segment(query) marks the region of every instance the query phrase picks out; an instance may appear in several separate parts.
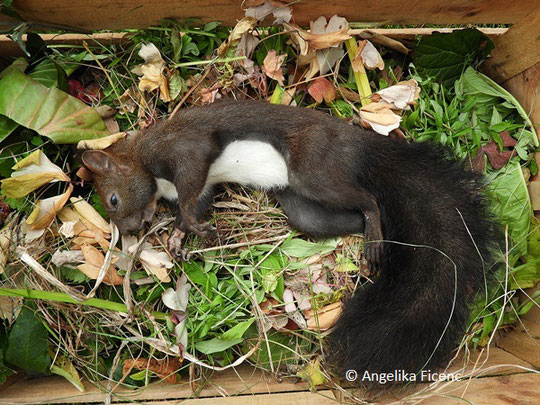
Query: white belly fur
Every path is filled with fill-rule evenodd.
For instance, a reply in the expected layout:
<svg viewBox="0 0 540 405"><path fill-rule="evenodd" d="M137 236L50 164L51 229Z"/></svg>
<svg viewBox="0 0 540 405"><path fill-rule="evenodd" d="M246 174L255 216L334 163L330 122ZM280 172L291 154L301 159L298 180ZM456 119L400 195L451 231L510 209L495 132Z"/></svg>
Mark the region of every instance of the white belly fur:
<svg viewBox="0 0 540 405"><path fill-rule="evenodd" d="M218 158L211 164L205 186L205 190L213 185L224 182L236 183L247 186L252 186L264 189L281 188L288 186L288 172L284 157L272 146L264 141L235 141L229 144ZM156 178L158 188L157 197L172 200L176 199L178 195L174 184L162 178Z"/></svg>

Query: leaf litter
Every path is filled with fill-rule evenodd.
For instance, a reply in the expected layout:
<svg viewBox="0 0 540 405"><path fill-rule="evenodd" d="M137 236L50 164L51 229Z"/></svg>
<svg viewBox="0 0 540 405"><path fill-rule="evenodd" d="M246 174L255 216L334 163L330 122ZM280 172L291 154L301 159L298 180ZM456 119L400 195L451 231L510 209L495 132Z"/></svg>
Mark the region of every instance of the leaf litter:
<svg viewBox="0 0 540 405"><path fill-rule="evenodd" d="M352 30L344 17L317 18L307 30L294 24L293 6L281 1L247 1L246 16L230 31L213 22L200 27L167 19L159 28L133 32L125 42L109 46L93 44L71 49L49 47L43 63L30 68L21 58L1 74L0 87L12 92L27 84L40 97L53 99L43 112L28 98L28 109L20 108L16 99L0 98L0 118L16 123L0 127L0 138L9 143L2 153L2 195L14 212L0 234L3 275L0 292L25 289L25 305L37 305L33 318L12 300L1 306L9 337L40 341L34 360L8 340L7 364L62 375L80 389L84 389L79 373L92 382L104 378L137 388L156 378L175 383L194 376L192 364L202 373L250 363L280 375L298 376L313 386L330 383L339 388L339 381L324 368L324 338L341 313L341 300L349 297L359 285L371 282L362 250L361 235L316 242L291 231L281 210L264 192L226 187L214 204L212 220L219 230L217 246L189 235L187 242L194 256L187 262L175 262L165 249L171 221L170 212L161 207L147 233L120 238L91 188L91 176L82 170L72 151L61 145L79 143L78 149L104 149L133 131L170 117L180 107L214 102L223 97L252 98L322 110L385 135L406 134L409 139L427 140L459 109L449 100L455 92L467 111L466 93L482 106L470 120L488 128L480 136L452 128L457 156L463 153L463 136L473 136L474 170L485 171L494 178L493 193L513 206L527 198L523 176L496 176L519 160L534 170L532 129L510 95L473 73L456 79L456 72L442 68L442 83L437 81L437 60L429 55L418 55L419 75L413 65L397 56L410 50L400 42L368 30ZM493 310L481 302L477 307L474 331L466 338L481 346L493 331L485 320ZM522 235L531 222L523 219L532 209L511 212L512 235ZM505 325L532 305L516 301L516 311L506 314ZM521 256L514 259L517 269L523 260L535 263L520 239ZM519 193L504 194L496 183L510 182ZM70 84L62 87L57 67L63 70ZM467 52L478 51L464 48L459 62L465 64ZM499 98L505 103L494 111L489 109ZM62 299L82 303L77 307L62 304ZM25 142L12 142L17 130ZM97 305L85 305L84 298L93 298ZM57 348L56 358L43 348ZM457 41L437 38L445 45ZM36 78L47 79L48 88Z"/></svg>

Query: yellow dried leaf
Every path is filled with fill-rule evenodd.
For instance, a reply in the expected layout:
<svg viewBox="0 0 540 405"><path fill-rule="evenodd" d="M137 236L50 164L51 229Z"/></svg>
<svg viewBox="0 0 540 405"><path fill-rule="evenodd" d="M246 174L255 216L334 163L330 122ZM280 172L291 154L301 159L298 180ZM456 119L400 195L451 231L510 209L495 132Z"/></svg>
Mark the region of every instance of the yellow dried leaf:
<svg viewBox="0 0 540 405"><path fill-rule="evenodd" d="M70 184L67 190L63 194L38 201L34 209L27 219L25 224L30 225L30 230L38 230L47 228L54 219L59 211L63 208L67 201L73 190L73 185Z"/></svg>
<svg viewBox="0 0 540 405"><path fill-rule="evenodd" d="M15 198L21 198L40 187L50 182L63 181L70 181L70 178L63 172L61 168L51 162L41 150L37 150L13 166L14 171L9 178L1 180L2 188L8 197Z"/></svg>
<svg viewBox="0 0 540 405"><path fill-rule="evenodd" d="M243 35L247 32L252 30L257 24L257 19L250 17L245 17L239 21L232 30L229 36L226 41L221 44L217 51L218 57L226 57L230 49L235 49Z"/></svg>
<svg viewBox="0 0 540 405"><path fill-rule="evenodd" d="M104 254L96 248L90 245L82 245L81 250L85 259L85 263L77 266L78 269L91 279L97 279L101 268L103 266L105 259ZM123 282L123 278L118 273L115 268L111 265L108 270L103 282L110 285L121 285Z"/></svg>
<svg viewBox="0 0 540 405"><path fill-rule="evenodd" d="M80 196L78 197L73 197L70 199L76 212L102 232L108 235L111 231L109 225L97 211L85 200Z"/></svg>
<svg viewBox="0 0 540 405"><path fill-rule="evenodd" d="M340 302L335 302L337 303L330 304L318 310L316 316L313 310L309 310L305 312L307 320L308 329L313 330L324 330L328 329L334 325L337 321L342 313L341 304Z"/></svg>
<svg viewBox="0 0 540 405"><path fill-rule="evenodd" d="M160 99L166 102L171 101L170 96L169 83L163 72L166 68L166 64L157 48L154 44L150 43L142 45L139 54L145 61L144 64L136 66L132 71L134 73L140 76L142 76L139 82L139 89L143 91L152 91L158 88L160 89Z"/></svg>
<svg viewBox="0 0 540 405"><path fill-rule="evenodd" d="M125 137L127 132L119 132L108 136L97 139L79 141L77 145L77 149L85 150L92 149L97 150L101 150L105 149L117 141Z"/></svg>

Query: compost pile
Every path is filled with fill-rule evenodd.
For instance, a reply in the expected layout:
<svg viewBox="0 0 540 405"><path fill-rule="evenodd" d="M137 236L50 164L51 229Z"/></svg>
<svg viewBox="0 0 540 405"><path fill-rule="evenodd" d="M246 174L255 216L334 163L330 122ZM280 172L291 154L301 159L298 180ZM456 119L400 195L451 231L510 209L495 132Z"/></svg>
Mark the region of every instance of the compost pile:
<svg viewBox="0 0 540 405"><path fill-rule="evenodd" d="M316 19L307 29L295 25L291 9L276 2L256 2L246 10L246 17L230 30L214 22L164 20L161 26L126 32L104 44L90 38L80 46L46 45L37 33L21 41L24 25L11 34L27 54L0 72L0 169L2 180L0 201L3 226L0 235L0 382L19 370L43 374L58 373L83 391L82 375L109 391L119 383L135 388L161 378L173 383L208 375L209 371L250 363L281 376L299 376L313 385L341 383L324 369L324 338L341 312L341 301L372 280L362 254L362 235L319 241L310 240L290 229L280 208L265 193L227 185L213 203L212 220L219 232L219 240L212 244L191 235L186 242L192 253L189 261L175 262L165 248L172 221L171 211L162 206L152 225L137 237L121 237L107 216L91 183L91 175L80 166L76 148L103 149L125 135L171 117L179 108L210 103L222 98L252 98L304 108L315 108L406 142L436 142L446 145L474 171L486 173L494 212L507 227L508 248L497 274L499 282L478 299L463 343L473 346L489 345L497 329L506 327L537 303L539 296L520 298L514 292L535 285L540 278L538 255L540 235L533 216L526 185L529 176L538 172L533 155L539 143L526 113L510 94L476 69L494 45L476 28L400 42L337 16Z"/></svg>

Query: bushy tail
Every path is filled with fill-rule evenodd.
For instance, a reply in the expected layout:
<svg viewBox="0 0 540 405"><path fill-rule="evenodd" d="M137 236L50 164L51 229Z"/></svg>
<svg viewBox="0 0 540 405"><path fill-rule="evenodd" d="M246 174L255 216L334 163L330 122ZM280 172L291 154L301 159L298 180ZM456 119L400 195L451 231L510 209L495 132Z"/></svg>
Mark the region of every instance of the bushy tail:
<svg viewBox="0 0 540 405"><path fill-rule="evenodd" d="M477 292L483 290L494 261L494 250L499 238L498 229L488 213L482 192L482 180L464 169L464 165L449 158L441 148L428 144L415 144L407 145L378 136L362 147L362 160L359 164L361 186L376 195L382 211L384 254L381 273L374 283L358 287L353 297L346 303L344 311L329 338L329 352L333 364L337 364L340 373L353 368L360 378L366 372L377 373L434 371L445 365L463 335L470 312L470 305Z"/></svg>

